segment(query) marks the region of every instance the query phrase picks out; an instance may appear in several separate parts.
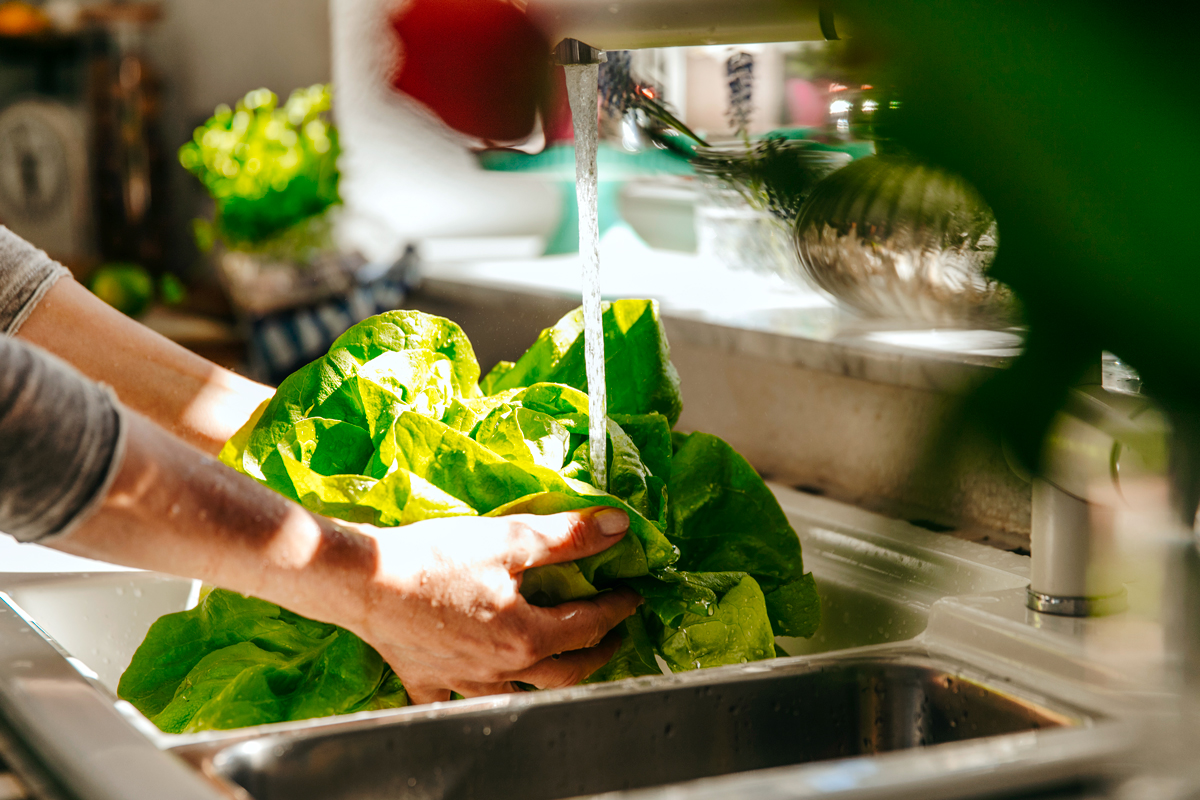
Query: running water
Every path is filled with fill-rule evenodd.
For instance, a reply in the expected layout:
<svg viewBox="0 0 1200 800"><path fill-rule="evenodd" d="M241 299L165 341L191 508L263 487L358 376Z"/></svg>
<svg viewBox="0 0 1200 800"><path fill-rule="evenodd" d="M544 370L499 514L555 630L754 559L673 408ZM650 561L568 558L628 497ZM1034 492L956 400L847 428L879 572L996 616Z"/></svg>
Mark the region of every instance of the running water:
<svg viewBox="0 0 1200 800"><path fill-rule="evenodd" d="M574 127L579 218L579 251L583 273L583 302L586 370L589 401L589 447L593 484L607 491L606 447L607 443L607 407L600 283L597 158L598 124L598 64L565 66L566 80Z"/></svg>

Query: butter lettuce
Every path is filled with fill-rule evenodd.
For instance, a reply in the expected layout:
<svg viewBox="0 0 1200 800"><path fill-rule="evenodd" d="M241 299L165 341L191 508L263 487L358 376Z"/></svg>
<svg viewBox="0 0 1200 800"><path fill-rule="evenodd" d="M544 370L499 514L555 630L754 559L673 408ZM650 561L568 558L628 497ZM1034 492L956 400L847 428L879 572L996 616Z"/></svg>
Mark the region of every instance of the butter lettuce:
<svg viewBox="0 0 1200 800"><path fill-rule="evenodd" d="M625 300L604 304L603 315L608 410L610 414L662 413L673 426L683 409L678 376L670 361L669 348L655 302L646 300ZM587 390L583 332L583 311L579 307L543 333L516 363L503 362L483 380L490 393L542 382L563 384L583 391Z"/></svg>
<svg viewBox="0 0 1200 800"><path fill-rule="evenodd" d="M740 454L719 438L702 432L678 437L667 492L671 500L667 537L684 553L676 568L697 573L743 571L754 577L764 591L771 620L777 635L812 637L819 622L819 609L813 576L804 573L799 539L769 488Z"/></svg>
<svg viewBox="0 0 1200 800"><path fill-rule="evenodd" d="M335 626L300 617L273 604L216 588L207 594L195 609L162 617L153 624L118 686L118 692L166 732L181 733L217 728L229 728L352 712L368 704L394 675L379 655L354 635Z"/></svg>
<svg viewBox="0 0 1200 800"><path fill-rule="evenodd" d="M396 529L384 535L403 536L406 523L446 516L544 514L606 505L627 511L631 532L616 545L589 558L525 571L520 591L533 603L548 605L590 597L622 585L634 587L648 602L618 628L623 640L617 653L589 682L651 675L774 657L776 635L811 636L820 620L813 576L804 573L799 541L772 494L744 458L715 436L672 432L683 402L655 302L623 299L603 306L608 374L608 487L593 486L587 440L589 427L580 311L546 330L518 362L501 364L482 380L470 343L457 324L418 312L398 310L366 320L343 334L326 355L289 377L223 449L220 460L319 514ZM403 684L374 650L348 631L293 614L268 602L217 589L192 610L166 616L155 622L122 678L118 693L169 733L227 728L407 705Z"/></svg>

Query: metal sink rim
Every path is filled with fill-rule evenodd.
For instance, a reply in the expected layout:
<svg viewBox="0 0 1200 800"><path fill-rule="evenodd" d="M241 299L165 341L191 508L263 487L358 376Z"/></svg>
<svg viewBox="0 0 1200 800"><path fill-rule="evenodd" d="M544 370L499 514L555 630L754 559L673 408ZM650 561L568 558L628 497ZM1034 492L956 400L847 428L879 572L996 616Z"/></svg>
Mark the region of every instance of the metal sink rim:
<svg viewBox="0 0 1200 800"><path fill-rule="evenodd" d="M926 668L978 684L988 691L1019 700L1064 720L1063 727L983 736L884 753L814 761L744 771L598 795L606 797L650 797L661 791L707 791L706 787L760 782L774 777L818 774L835 763L882 759L894 770L920 770L922 765L968 758L970 754L1005 753L1019 761L1037 753L1037 742L1066 738L1069 749L1080 733L1099 730L1110 740L1120 725L1097 710L1051 696L1026 683L1007 680L958 658L914 643L871 646L827 655L783 658L770 661L559 690L490 697L318 721L300 730L293 724L276 724L241 730L232 738L228 732L210 732L174 738L168 749L184 759L219 786L235 793L244 791L225 776L231 764L280 747L376 729L415 725L455 716L466 721L508 709L516 713L541 706L616 696L634 698L665 689L725 685L766 678L773 675L803 674L859 666L896 665ZM1020 763L1007 765L1020 773ZM1097 748L1082 748L1085 756Z"/></svg>
<svg viewBox="0 0 1200 800"><path fill-rule="evenodd" d="M816 655L785 657L666 675L635 678L614 682L576 686L559 689L499 695L292 722L282 722L230 730L207 731L190 734L161 734L164 749L186 751L195 748L231 747L248 740L267 738L306 738L362 728L416 723L448 716L462 716L505 708L522 709L543 705L611 696L634 696L679 686L701 686L753 680L771 673L811 672L834 666L893 658L911 662L935 662L937 668L985 685L1005 684L1002 692L1058 713L1064 710L1076 712L1084 725L1106 717L1104 713L1041 693L1021 682L1012 682L956 656L926 647L918 639L904 642L880 644Z"/></svg>

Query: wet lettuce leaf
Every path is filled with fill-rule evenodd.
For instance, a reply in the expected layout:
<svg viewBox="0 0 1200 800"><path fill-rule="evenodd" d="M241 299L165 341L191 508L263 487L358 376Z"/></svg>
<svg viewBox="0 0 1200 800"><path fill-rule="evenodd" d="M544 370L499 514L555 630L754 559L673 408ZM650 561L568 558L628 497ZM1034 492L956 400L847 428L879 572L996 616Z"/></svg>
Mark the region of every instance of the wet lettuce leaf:
<svg viewBox="0 0 1200 800"><path fill-rule="evenodd" d="M764 594L754 578L744 573L725 573L723 581L715 582L712 589L715 599L696 606L689 605L673 624L663 626L658 636L658 650L673 672L761 660L775 656L774 633L767 615Z"/></svg>
<svg viewBox="0 0 1200 800"><path fill-rule="evenodd" d="M663 414L673 426L683 409L678 376L670 360L670 350L655 301L650 300L622 300L602 304L609 414L642 414L654 411ZM496 372L483 379L490 393L541 382L563 384L583 391L587 389L583 335L583 315L581 307L567 315L554 326L543 331L537 340L515 364L502 363Z"/></svg>
<svg viewBox="0 0 1200 800"><path fill-rule="evenodd" d="M629 678L661 675L662 671L656 659L657 650L647 631L641 613L632 616L618 626L617 631L622 640L618 650L605 666L584 680L585 684L598 683Z"/></svg>
<svg viewBox="0 0 1200 800"><path fill-rule="evenodd" d="M119 684L117 692L168 733L232 728L348 712L370 702L393 674L378 654L355 635L340 628L301 617L262 600L215 588L192 610L166 615L154 623Z"/></svg>
<svg viewBox="0 0 1200 800"><path fill-rule="evenodd" d="M670 523L666 532L669 539L681 549L682 557L676 565L681 571L706 572L744 571L754 577L764 592L776 635L810 637L819 625L819 605L812 576L804 573L799 539L770 490L746 460L723 440L703 432L677 437L667 492L670 499Z"/></svg>
<svg viewBox="0 0 1200 800"><path fill-rule="evenodd" d="M520 589L533 604L549 605L589 597L625 584L648 601L620 627L621 649L589 682L649 675L773 657L775 635L811 636L820 619L813 576L804 573L799 541L771 492L746 461L718 437L671 431L683 405L656 303L646 300L620 300L603 304L609 401L607 487L594 487L590 470L581 313L574 312L544 332L518 362L501 364L482 380L470 342L454 322L416 312L399 310L366 320L340 336L326 355L290 376L223 449L220 460L319 514L399 530L411 522L447 516L549 514L601 505L621 508L630 516L630 533L616 545L587 559L525 571ZM119 694L168 732L251 725L405 706L409 700L401 682L374 650L347 630L304 618L261 600L214 589L196 609L165 616L152 626L119 685Z"/></svg>

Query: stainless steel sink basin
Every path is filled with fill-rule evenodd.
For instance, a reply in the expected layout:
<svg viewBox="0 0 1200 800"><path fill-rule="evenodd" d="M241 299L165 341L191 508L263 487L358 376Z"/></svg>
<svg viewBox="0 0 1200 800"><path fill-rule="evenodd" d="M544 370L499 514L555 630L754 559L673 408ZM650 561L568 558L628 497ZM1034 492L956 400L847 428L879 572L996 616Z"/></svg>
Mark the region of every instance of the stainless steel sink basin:
<svg viewBox="0 0 1200 800"><path fill-rule="evenodd" d="M1067 659L1070 676L1050 679L1032 641L1014 649L1013 624L1034 639L1046 633L1017 621L999 625L981 604L1024 593L1028 559L935 534L840 504L776 487L780 500L803 542L805 561L820 585L824 625L812 640L780 639L792 658L603 685L181 736L165 734L114 694L117 680L153 619L195 603L198 584L151 573L62 574L0 573L0 711L31 749L80 800L343 798L559 798L609 792L678 800L836 798L840 800L941 800L1094 775L1131 746L1122 715L1112 713L1112 699L1098 700L1076 678L1094 670L1086 658Z"/></svg>
<svg viewBox="0 0 1200 800"><path fill-rule="evenodd" d="M605 686L504 698L480 704L403 713L390 719L349 722L301 732L283 732L233 744L216 742L176 750L211 774L242 786L256 800L407 798L468 800L511 797L546 800L665 785L715 776L888 752L1089 723L1085 713L973 678L965 667L914 652L806 661L774 662L757 669L733 668Z"/></svg>

